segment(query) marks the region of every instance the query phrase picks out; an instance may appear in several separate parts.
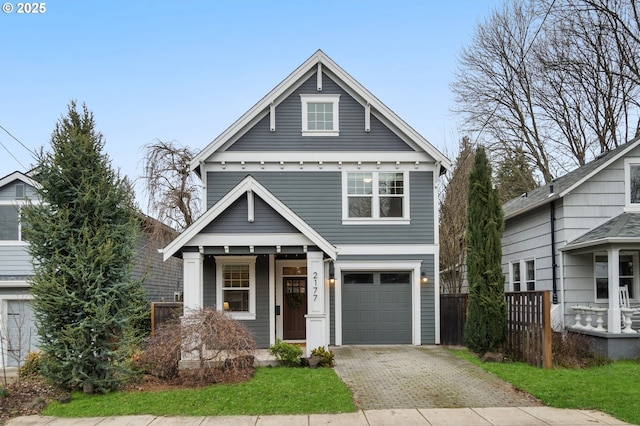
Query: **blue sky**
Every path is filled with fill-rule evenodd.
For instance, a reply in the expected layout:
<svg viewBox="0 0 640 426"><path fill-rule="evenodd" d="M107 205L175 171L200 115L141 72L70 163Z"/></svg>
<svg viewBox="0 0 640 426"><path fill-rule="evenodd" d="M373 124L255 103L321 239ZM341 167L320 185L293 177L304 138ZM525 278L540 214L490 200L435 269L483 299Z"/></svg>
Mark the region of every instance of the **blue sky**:
<svg viewBox="0 0 640 426"><path fill-rule="evenodd" d="M319 48L439 149L453 158L459 136L452 112L453 99L449 89L461 47L471 41L476 24L500 5L501 0L419 0L229 1L189 1L57 0L45 2L46 12L39 14L0 13L0 125L32 150L48 149L51 132L72 98L92 109L113 165L134 180L141 175L142 146L158 138L202 149ZM0 128L0 177L34 163L30 153Z"/></svg>

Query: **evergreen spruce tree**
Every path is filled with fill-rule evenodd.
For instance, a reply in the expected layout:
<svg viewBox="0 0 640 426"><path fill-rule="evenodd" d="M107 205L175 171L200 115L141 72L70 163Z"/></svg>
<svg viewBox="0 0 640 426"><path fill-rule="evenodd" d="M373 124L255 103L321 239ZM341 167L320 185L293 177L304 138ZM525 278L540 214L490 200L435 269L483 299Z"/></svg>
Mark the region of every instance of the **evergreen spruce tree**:
<svg viewBox="0 0 640 426"><path fill-rule="evenodd" d="M503 227L503 213L499 202L497 190L492 187L491 170L484 148L480 146L476 151L475 162L469 178L467 233L467 277L469 289L467 317L464 329L464 340L469 349L477 353L501 350L506 338L507 315L504 291L504 278L501 267L501 238Z"/></svg>
<svg viewBox="0 0 640 426"><path fill-rule="evenodd" d="M117 388L130 374L126 361L139 338L132 325L144 314L144 293L140 282L132 280L130 273L133 265L138 232L138 224L130 185L113 170L107 156L103 153L104 143L102 135L96 131L92 113L83 104L82 113L78 111L74 101L68 107L68 114L59 120L51 137L51 152L40 151L33 177L40 185L38 192L41 203L33 203L22 210L23 231L34 260L34 275L31 280L36 321L43 355L43 370L45 377L62 387L72 389L81 388L86 392L106 392Z"/></svg>

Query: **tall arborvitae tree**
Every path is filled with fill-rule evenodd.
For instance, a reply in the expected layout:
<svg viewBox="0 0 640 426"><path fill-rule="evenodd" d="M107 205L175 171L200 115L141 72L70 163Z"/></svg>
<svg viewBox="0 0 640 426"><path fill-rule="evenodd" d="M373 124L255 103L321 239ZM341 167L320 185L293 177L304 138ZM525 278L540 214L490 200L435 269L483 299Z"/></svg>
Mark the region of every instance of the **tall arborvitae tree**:
<svg viewBox="0 0 640 426"><path fill-rule="evenodd" d="M497 190L493 188L491 178L491 168L483 146L476 150L475 162L469 180L467 231L467 276L469 287L469 293L467 317L464 329L464 340L469 349L478 353L501 350L506 338L507 315L504 288L504 278L501 266L501 239L503 227L503 212L499 202Z"/></svg>
<svg viewBox="0 0 640 426"><path fill-rule="evenodd" d="M72 389L81 388L86 392L104 392L116 389L130 373L125 361L138 339L133 323L143 315L144 293L140 282L132 280L130 273L134 260L138 226L130 185L113 170L107 156L103 153L104 143L102 135L96 131L92 113L83 105L81 113L77 111L74 101L68 106L68 114L59 120L51 137L51 152L40 151L33 176L40 185L38 192L41 203L26 206L22 212L23 232L34 260L34 275L31 280L36 321L44 363L43 372L46 377L62 387Z"/></svg>

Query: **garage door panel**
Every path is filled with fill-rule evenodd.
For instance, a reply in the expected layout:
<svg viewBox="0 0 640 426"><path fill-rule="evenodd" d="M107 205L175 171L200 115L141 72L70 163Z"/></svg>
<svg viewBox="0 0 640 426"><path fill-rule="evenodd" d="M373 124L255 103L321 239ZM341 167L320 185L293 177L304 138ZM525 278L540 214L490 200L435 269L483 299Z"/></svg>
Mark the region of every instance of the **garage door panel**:
<svg viewBox="0 0 640 426"><path fill-rule="evenodd" d="M374 283L369 284L344 282L343 287L343 344L411 344L412 315L411 308L411 283L402 283L380 284L380 273L373 273L363 273L375 277Z"/></svg>

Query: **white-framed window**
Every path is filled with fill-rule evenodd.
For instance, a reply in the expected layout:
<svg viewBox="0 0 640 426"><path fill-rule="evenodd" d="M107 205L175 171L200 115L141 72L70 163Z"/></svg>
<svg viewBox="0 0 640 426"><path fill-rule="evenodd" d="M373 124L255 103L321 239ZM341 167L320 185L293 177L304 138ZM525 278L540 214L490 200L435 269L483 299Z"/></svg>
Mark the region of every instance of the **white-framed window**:
<svg viewBox="0 0 640 426"><path fill-rule="evenodd" d="M528 260L522 260L511 262L511 287L513 292L524 291L536 291L536 276L535 259L530 259Z"/></svg>
<svg viewBox="0 0 640 426"><path fill-rule="evenodd" d="M638 252L625 251L621 251L619 255L619 263L618 267L619 277L619 287L626 286L628 290L630 299L635 299L636 289L636 284L638 281L638 268L633 266L638 265ZM603 252L594 254L595 300L602 302L607 301L609 296L608 267L608 257L607 253Z"/></svg>
<svg viewBox="0 0 640 426"><path fill-rule="evenodd" d="M625 200L626 210L640 211L640 158L626 158L624 162L625 168Z"/></svg>
<svg viewBox="0 0 640 426"><path fill-rule="evenodd" d="M383 171L345 171L342 176L343 196L343 223L378 223L382 222L404 224L408 223L409 213L408 172L400 171L387 172Z"/></svg>
<svg viewBox="0 0 640 426"><path fill-rule="evenodd" d="M525 260L525 265L526 291L535 291L535 260Z"/></svg>
<svg viewBox="0 0 640 426"><path fill-rule="evenodd" d="M521 279L520 264L519 262L515 262L511 264L511 274L512 290L515 292L521 291Z"/></svg>
<svg viewBox="0 0 640 426"><path fill-rule="evenodd" d="M339 104L340 94L301 94L302 112L301 123L302 121L302 136L339 136Z"/></svg>
<svg viewBox="0 0 640 426"><path fill-rule="evenodd" d="M0 241L22 241L21 228L19 219L20 217L20 207L14 203L9 204L0 204Z"/></svg>
<svg viewBox="0 0 640 426"><path fill-rule="evenodd" d="M256 300L255 266L256 256L215 256L216 267L217 310L223 310L236 319L255 319L256 311Z"/></svg>

